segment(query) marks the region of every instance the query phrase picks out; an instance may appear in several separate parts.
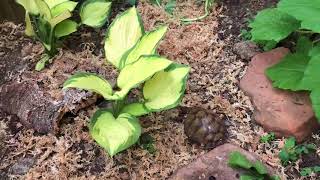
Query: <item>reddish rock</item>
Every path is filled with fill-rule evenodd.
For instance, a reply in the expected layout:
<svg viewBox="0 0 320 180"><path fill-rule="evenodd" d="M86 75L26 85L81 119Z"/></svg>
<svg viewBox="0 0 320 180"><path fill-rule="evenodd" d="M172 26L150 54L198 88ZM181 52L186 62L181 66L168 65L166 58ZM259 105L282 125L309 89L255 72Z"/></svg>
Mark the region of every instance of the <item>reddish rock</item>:
<svg viewBox="0 0 320 180"><path fill-rule="evenodd" d="M254 162L258 160L258 159L255 155L248 152L242 149L237 146L230 144L225 144L220 146L201 156L190 164L180 169L172 175L170 179L175 180L206 180L210 179L223 180L228 180L239 179L239 177L244 171L234 169L229 167L228 164L229 154L234 151L237 151L245 155L249 160ZM268 166L266 166L268 169L270 174L274 174L275 170Z"/></svg>
<svg viewBox="0 0 320 180"><path fill-rule="evenodd" d="M277 136L286 136L284 137L292 136L296 137L298 141L302 141L312 133L315 129L319 128L319 124L317 122L313 112L309 96L307 93L299 92L295 92L277 89L272 87L272 83L265 75L265 69L279 62L289 51L287 48L278 48L269 52L258 54L253 58L245 75L240 82L240 87L251 99L255 107L254 118L256 122L262 125L266 131L270 131L275 132Z"/></svg>

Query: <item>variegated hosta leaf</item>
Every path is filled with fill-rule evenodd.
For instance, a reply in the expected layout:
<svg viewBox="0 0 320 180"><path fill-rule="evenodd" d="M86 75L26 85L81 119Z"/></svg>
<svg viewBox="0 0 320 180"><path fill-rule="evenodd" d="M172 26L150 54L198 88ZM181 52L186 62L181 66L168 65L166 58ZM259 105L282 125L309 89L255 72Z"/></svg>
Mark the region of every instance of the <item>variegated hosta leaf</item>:
<svg viewBox="0 0 320 180"><path fill-rule="evenodd" d="M74 10L78 3L73 1L68 1L61 3L57 5L52 8L51 9L51 13L53 17L55 17L61 14L66 11L72 12Z"/></svg>
<svg viewBox="0 0 320 180"><path fill-rule="evenodd" d="M183 65L173 64L166 69L157 73L150 79L146 82L143 88L143 93L145 100L145 107L151 111L158 111L172 108L177 106L180 102L183 96L185 89L186 84L187 76L189 72L190 68Z"/></svg>
<svg viewBox="0 0 320 180"><path fill-rule="evenodd" d="M49 21L50 23L52 28L53 28L58 24L67 19L71 17L73 15L68 11L64 11L64 12L57 16L53 18Z"/></svg>
<svg viewBox="0 0 320 180"><path fill-rule="evenodd" d="M25 19L26 25L25 34L28 36L33 36L35 35L32 24L30 18L30 16L26 11L25 15Z"/></svg>
<svg viewBox="0 0 320 180"><path fill-rule="evenodd" d="M109 2L105 0L86 0L82 5L80 11L80 15L82 23L92 27L100 27L104 25L107 20L110 13L111 7L111 2Z"/></svg>
<svg viewBox="0 0 320 180"><path fill-rule="evenodd" d="M56 6L62 3L69 1L70 0L44 0L50 9L51 9Z"/></svg>
<svg viewBox="0 0 320 180"><path fill-rule="evenodd" d="M110 63L119 68L121 58L124 54L126 52L133 47L144 33L144 29L142 24L138 13L135 7L133 7L124 12L115 19L109 27L106 35L105 46L104 46L106 58Z"/></svg>
<svg viewBox="0 0 320 180"><path fill-rule="evenodd" d="M17 3L23 6L27 13L31 13L31 14L35 15L39 14L38 6L36 5L35 0L16 0Z"/></svg>
<svg viewBox="0 0 320 180"><path fill-rule="evenodd" d="M121 62L121 69L127 65L128 64L130 64L138 60L140 56L145 55L152 55L157 47L159 43L164 36L168 28L167 26L162 26L156 30L149 32L142 36L141 38L133 48L127 53L122 57Z"/></svg>
<svg viewBox="0 0 320 180"><path fill-rule="evenodd" d="M124 98L130 90L131 89L138 86L140 84L151 77L157 72L162 70L168 67L172 62L173 61L170 61L165 58L158 56L155 55L151 56L140 56L139 60L132 64L128 65L124 68L121 71L118 77L117 82L118 87L122 90L114 93L120 97Z"/></svg>
<svg viewBox="0 0 320 180"><path fill-rule="evenodd" d="M147 110L143 103L131 103L133 104L129 104L123 107L123 110L122 108L121 113L128 113L136 117L148 114L149 113L148 108Z"/></svg>
<svg viewBox="0 0 320 180"><path fill-rule="evenodd" d="M76 31L78 26L78 24L74 21L67 19L58 24L57 25L55 28L55 37L59 38L65 36L66 36Z"/></svg>
<svg viewBox="0 0 320 180"><path fill-rule="evenodd" d="M63 86L64 89L69 88L76 88L83 89L95 92L101 95L106 99L113 99L112 96L112 88L110 84L103 78L93 73L81 72L82 73L78 73L72 76L66 81L65 82Z"/></svg>
<svg viewBox="0 0 320 180"><path fill-rule="evenodd" d="M115 119L111 112L104 110L98 110L94 115L91 120L90 127L90 133L94 140L107 151L110 156L113 156L118 153L128 148L137 142L141 134L141 127L138 119L131 115L127 113L121 114Z"/></svg>
<svg viewBox="0 0 320 180"><path fill-rule="evenodd" d="M52 17L52 15L49 7L45 1L43 0L34 0L38 8L40 14L45 20L49 21Z"/></svg>

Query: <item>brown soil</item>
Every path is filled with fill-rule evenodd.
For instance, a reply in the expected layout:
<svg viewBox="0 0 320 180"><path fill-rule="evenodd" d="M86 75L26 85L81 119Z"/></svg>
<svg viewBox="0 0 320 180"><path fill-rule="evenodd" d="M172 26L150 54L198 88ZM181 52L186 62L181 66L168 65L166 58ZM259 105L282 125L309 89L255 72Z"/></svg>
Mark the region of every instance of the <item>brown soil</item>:
<svg viewBox="0 0 320 180"><path fill-rule="evenodd" d="M277 156L283 140L279 139L270 144L259 144L259 137L266 132L251 119L253 108L251 102L238 87L239 80L243 75L248 62L240 59L232 50L234 43L242 40L239 36L241 28L245 28L247 19L252 17L258 10L275 4L275 0L223 0L205 20L186 25L180 23L179 17L190 16L197 16L203 14L203 7L195 6L193 1L184 1L180 0L173 16L168 15L165 11L146 2L141 2L138 7L147 30L153 29L160 24L169 24L169 31L159 48L159 53L171 59L181 63L190 65L192 68L185 97L181 105L191 107L198 106L220 114L224 114L228 130L228 141L238 145L251 152L255 152L264 162L278 170L278 174L284 179L299 179L296 169L300 168L298 163L286 168L282 167ZM141 119L144 136L152 137L155 152L151 153L142 145L136 145L112 158L90 138L88 131L88 125L90 118L98 107L94 105L75 114L68 114L61 120L59 134L40 135L31 130L25 129L17 122L16 118L0 114L0 179L54 179L58 178L63 179L167 179L175 170L189 163L200 155L209 150L190 143L184 133L182 120L179 116L181 110L178 108L160 113L155 113ZM83 30L87 33L75 34L66 41L63 51L72 59L83 58L81 59L103 61L102 43L105 30ZM23 36L22 27L7 23L0 26L0 32L6 32L1 37L2 48L8 44L14 46L9 50L0 50L8 53L13 50L17 50L17 56L11 58L17 61L23 57L19 51L26 42L34 47L38 44ZM23 176L15 174L12 167L25 157L34 158L34 163ZM26 59L32 64L28 68L33 68L34 62L42 50L39 50ZM319 133L310 138L311 142L319 141ZM1 62L8 62L8 58L0 54ZM12 36L8 36L11 31L17 33ZM9 76L1 74L0 78Z"/></svg>

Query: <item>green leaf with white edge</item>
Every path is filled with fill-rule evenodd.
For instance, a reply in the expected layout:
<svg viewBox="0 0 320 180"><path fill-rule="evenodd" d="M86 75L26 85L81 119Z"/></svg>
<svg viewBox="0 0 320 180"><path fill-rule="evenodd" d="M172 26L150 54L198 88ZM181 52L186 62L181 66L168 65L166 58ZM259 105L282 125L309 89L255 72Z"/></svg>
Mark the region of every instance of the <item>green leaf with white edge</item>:
<svg viewBox="0 0 320 180"><path fill-rule="evenodd" d="M90 133L94 140L101 146L106 149L108 153L111 157L120 152L128 148L137 142L141 134L141 127L137 118L127 113L121 114L115 119L111 112L107 110L98 110L94 115L91 120L90 127Z"/></svg>
<svg viewBox="0 0 320 180"><path fill-rule="evenodd" d="M107 20L111 10L111 5L112 3L105 0L86 0L82 5L80 11L80 15L82 23L95 28L103 26Z"/></svg>
<svg viewBox="0 0 320 180"><path fill-rule="evenodd" d="M33 27L30 19L30 15L26 12L25 17L26 26L25 33L27 36L33 36L35 35Z"/></svg>
<svg viewBox="0 0 320 180"><path fill-rule="evenodd" d="M319 20L320 14L320 0L281 0L278 4L278 9L283 12L287 13L292 16L301 21L301 27L304 29L309 29L315 32L319 32L320 34L320 18Z"/></svg>
<svg viewBox="0 0 320 180"><path fill-rule="evenodd" d="M73 15L68 11L69 10L65 11L59 15L53 18L49 21L52 28L53 28L58 24L71 17Z"/></svg>
<svg viewBox="0 0 320 180"><path fill-rule="evenodd" d="M76 22L68 19L65 20L58 24L55 28L55 37L60 38L64 36L66 36L74 32L76 32L78 25Z"/></svg>
<svg viewBox="0 0 320 180"><path fill-rule="evenodd" d="M103 78L95 74L91 73L83 72L79 72L81 73L77 73L72 76L64 82L63 89L70 88L76 88L83 89L95 92L103 96L105 99L112 100L115 98L113 97L112 96L112 86Z"/></svg>
<svg viewBox="0 0 320 180"><path fill-rule="evenodd" d="M268 171L266 167L262 162L258 161L256 161L253 165L253 167L258 173L262 175L267 174L268 174Z"/></svg>
<svg viewBox="0 0 320 180"><path fill-rule="evenodd" d="M284 39L289 36L289 35L300 27L300 23L293 17L287 14L276 9L272 8L273 9L266 9L259 12L255 18L255 20L251 23L248 26L252 28L251 32L253 41L265 40L268 41L274 41L278 42Z"/></svg>
<svg viewBox="0 0 320 180"><path fill-rule="evenodd" d="M34 0L16 0L17 3L23 6L27 13L31 13L31 14L35 15L39 14L38 6L36 4Z"/></svg>
<svg viewBox="0 0 320 180"><path fill-rule="evenodd" d="M316 117L319 123L320 123L320 86L317 88L312 90L310 96L312 104L313 109Z"/></svg>
<svg viewBox="0 0 320 180"><path fill-rule="evenodd" d="M237 151L235 151L230 153L228 161L228 165L232 167L239 168L249 169L254 166L253 165L244 155Z"/></svg>
<svg viewBox="0 0 320 180"><path fill-rule="evenodd" d="M68 10L68 11L72 12L74 10L78 3L76 2L70 1L66 1L68 2L64 2L55 6L51 9L51 13L53 17L55 17L63 13L63 12Z"/></svg>
<svg viewBox="0 0 320 180"><path fill-rule="evenodd" d="M173 62L167 59L156 55L151 55L153 56L141 56L138 61L132 64L128 65L122 69L118 77L117 82L118 87L122 89L114 94L120 97L124 98L130 90L131 89L137 87L137 86L153 76L156 73L166 68Z"/></svg>
<svg viewBox="0 0 320 180"><path fill-rule="evenodd" d="M123 110L122 108L121 113L128 113L132 115L137 117L140 116L145 115L149 113L150 113L146 108L143 103L131 103L133 104L129 104L123 107Z"/></svg>
<svg viewBox="0 0 320 180"><path fill-rule="evenodd" d="M144 35L141 38L131 50L125 55L121 61L120 69L121 69L127 65L136 62L139 58L140 56L145 55L149 55L154 54L154 50L156 49L159 44L161 40L164 36L168 28L167 26L162 26L155 30L150 32L148 32Z"/></svg>
<svg viewBox="0 0 320 180"><path fill-rule="evenodd" d="M308 64L305 69L303 78L302 79L301 83L301 87L305 87L303 88L307 90L312 90L318 88L320 84L320 73L319 69L320 65L320 54L319 54L312 57L311 58Z"/></svg>
<svg viewBox="0 0 320 180"><path fill-rule="evenodd" d="M106 58L110 63L119 68L121 58L127 51L133 47L144 33L144 28L139 15L135 7L132 7L117 17L112 23L109 27L106 35L105 46L104 46Z"/></svg>
<svg viewBox="0 0 320 180"><path fill-rule="evenodd" d="M56 6L62 3L69 1L70 0L44 0L50 9L51 9Z"/></svg>
<svg viewBox="0 0 320 180"><path fill-rule="evenodd" d="M187 78L190 68L186 66L177 64L173 64L166 69L157 73L150 79L146 82L143 88L143 93L145 100L145 107L151 111L159 111L176 107L180 102L184 94Z"/></svg>
<svg viewBox="0 0 320 180"><path fill-rule="evenodd" d="M34 0L38 8L40 15L45 18L45 20L49 21L52 17L52 15L49 7L44 0Z"/></svg>
<svg viewBox="0 0 320 180"><path fill-rule="evenodd" d="M304 76L304 74L305 70L308 65L310 57L308 55L297 53L293 54L289 54L283 58L283 60L279 63L271 67L266 70L266 74L273 82L273 86L278 88L296 91L299 90L308 90L308 88L304 86L301 85L301 82Z"/></svg>

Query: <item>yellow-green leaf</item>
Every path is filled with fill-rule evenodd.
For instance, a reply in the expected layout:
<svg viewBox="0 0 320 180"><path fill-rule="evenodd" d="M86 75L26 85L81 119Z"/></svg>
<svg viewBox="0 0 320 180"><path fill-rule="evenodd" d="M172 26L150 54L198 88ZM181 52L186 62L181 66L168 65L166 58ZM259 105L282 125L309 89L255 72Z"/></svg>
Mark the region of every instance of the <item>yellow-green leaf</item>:
<svg viewBox="0 0 320 180"><path fill-rule="evenodd" d="M107 151L110 156L113 156L118 153L128 148L137 142L141 134L141 127L137 118L127 113L121 114L116 119L109 111L105 110L98 110L95 114L91 120L90 127L90 133L97 143L101 146Z"/></svg>
<svg viewBox="0 0 320 180"><path fill-rule="evenodd" d="M166 69L157 73L149 80L145 84L143 88L143 94L146 102L145 103L146 108L152 111L158 111L175 107L179 104L183 96L185 89L187 77L190 68L186 66L175 64L173 64Z"/></svg>
<svg viewBox="0 0 320 180"><path fill-rule="evenodd" d="M63 87L64 89L69 88L76 88L83 89L95 92L101 95L106 99L114 99L112 96L112 86L103 78L93 73L81 72L82 73L77 73L69 78L64 84Z"/></svg>
<svg viewBox="0 0 320 180"><path fill-rule="evenodd" d="M39 14L38 6L36 5L35 0L16 0L17 3L23 6L27 13L30 13L35 15Z"/></svg>
<svg viewBox="0 0 320 180"><path fill-rule="evenodd" d="M82 5L80 11L80 15L82 23L92 27L100 27L104 25L107 20L111 10L111 2L109 2L105 0L86 0Z"/></svg>
<svg viewBox="0 0 320 180"><path fill-rule="evenodd" d="M143 103L131 103L133 104L129 104L123 107L124 108L120 111L123 113L128 113L132 115L138 117L136 116L140 116L145 115L149 113L148 108L147 110Z"/></svg>
<svg viewBox="0 0 320 180"><path fill-rule="evenodd" d="M115 19L109 27L106 35L105 46L104 46L106 58L110 63L119 68L121 58L124 54L126 52L133 47L144 33L143 25L142 24L138 12L134 6L123 13Z"/></svg>
<svg viewBox="0 0 320 180"><path fill-rule="evenodd" d="M153 31L149 32L142 36L141 38L133 48L125 55L124 56L121 61L121 69L127 65L132 63L138 60L140 56L145 55L152 55L157 47L159 43L164 36L168 28L167 26L163 26Z"/></svg>
<svg viewBox="0 0 320 180"><path fill-rule="evenodd" d="M25 17L26 26L25 33L27 36L33 36L35 35L32 24L30 18L29 14L26 12Z"/></svg>
<svg viewBox="0 0 320 180"><path fill-rule="evenodd" d="M71 1L68 1L61 3L55 6L51 9L51 13L53 17L55 17L63 13L63 12L68 10L68 11L72 12L74 10L78 3L76 2Z"/></svg>
<svg viewBox="0 0 320 180"><path fill-rule="evenodd" d="M168 67L172 62L168 60L165 58L158 56L154 55L152 56L144 56L140 57L138 61L132 64L128 65L123 69L121 71L117 80L117 84L120 89L122 90L115 93L116 94L120 97L124 98L129 91L151 77L157 72L162 70Z"/></svg>
<svg viewBox="0 0 320 180"><path fill-rule="evenodd" d="M66 36L76 31L78 26L78 24L74 21L67 19L58 24L55 28L55 37L59 38L65 36Z"/></svg>

